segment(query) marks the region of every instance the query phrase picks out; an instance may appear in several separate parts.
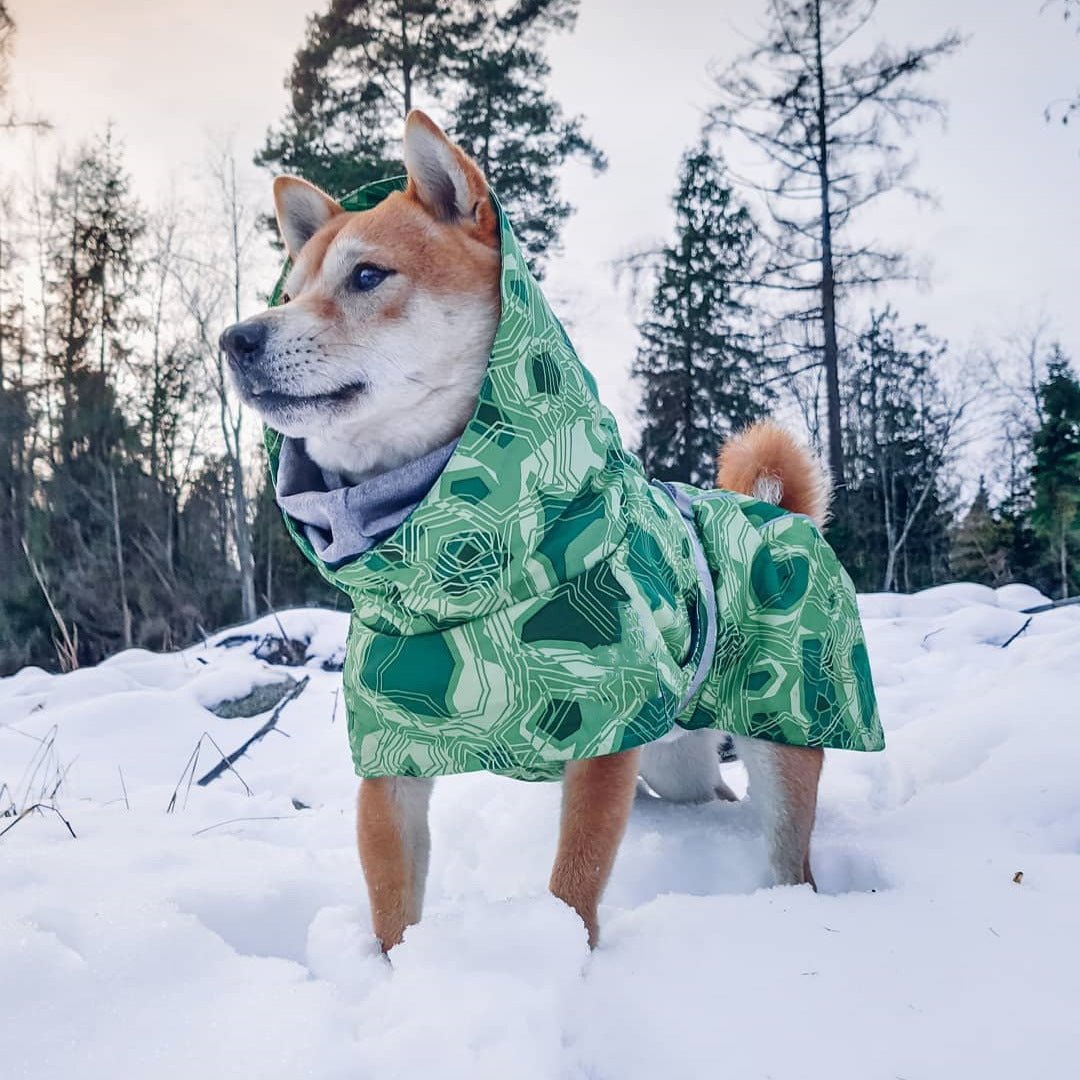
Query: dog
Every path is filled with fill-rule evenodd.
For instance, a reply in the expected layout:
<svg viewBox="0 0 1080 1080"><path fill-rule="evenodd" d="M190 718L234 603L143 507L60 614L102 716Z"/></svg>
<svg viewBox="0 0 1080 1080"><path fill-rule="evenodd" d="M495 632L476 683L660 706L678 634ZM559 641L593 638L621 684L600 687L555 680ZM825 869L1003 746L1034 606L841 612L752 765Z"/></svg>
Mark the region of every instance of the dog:
<svg viewBox="0 0 1080 1080"><path fill-rule="evenodd" d="M413 463L462 434L476 406L500 318L500 252L497 214L481 169L424 114L414 110L405 122L404 149L407 185L366 211L347 212L331 197L301 178L280 176L272 186L278 224L291 263L279 306L232 326L221 335L237 391L271 429L303 442L313 463L349 484L363 483ZM597 908L624 831L640 775L657 795L681 802L734 797L719 776L720 732L705 729L565 765L560 836L549 889L581 916L592 946L598 941ZM358 797L358 844L377 938L388 952L420 917L429 855L428 807L433 779L411 775L363 778ZM737 752L746 765L754 802L760 805L774 882L814 886L809 853L824 751L736 736ZM727 442L718 458L717 486L753 496L824 524L829 494L828 476L815 459L781 428L765 421Z"/></svg>

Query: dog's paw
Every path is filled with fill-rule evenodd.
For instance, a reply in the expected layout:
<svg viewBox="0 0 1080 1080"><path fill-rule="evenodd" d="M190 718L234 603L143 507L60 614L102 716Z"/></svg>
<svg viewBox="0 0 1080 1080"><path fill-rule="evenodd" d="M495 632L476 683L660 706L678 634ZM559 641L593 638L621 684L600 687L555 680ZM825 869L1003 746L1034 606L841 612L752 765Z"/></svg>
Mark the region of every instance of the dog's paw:
<svg viewBox="0 0 1080 1080"><path fill-rule="evenodd" d="M721 779L716 784L714 788L715 798L718 800L732 802L738 802L739 798L735 792Z"/></svg>

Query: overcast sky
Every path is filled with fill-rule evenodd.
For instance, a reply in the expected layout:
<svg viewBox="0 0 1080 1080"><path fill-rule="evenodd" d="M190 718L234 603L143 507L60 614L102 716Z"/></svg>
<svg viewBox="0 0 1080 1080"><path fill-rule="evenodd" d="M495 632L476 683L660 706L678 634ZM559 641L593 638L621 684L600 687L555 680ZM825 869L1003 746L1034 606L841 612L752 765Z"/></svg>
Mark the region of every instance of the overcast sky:
<svg viewBox="0 0 1080 1080"><path fill-rule="evenodd" d="M890 207L866 223L876 235L906 244L930 267L929 285L891 288L887 294L907 320L920 320L964 350L1045 318L1075 358L1080 356L1080 124L1066 129L1043 122L1043 108L1080 85L1080 38L1038 0L883 0L876 27L863 35L869 45L880 35L897 44L927 42L953 27L971 36L962 54L945 62L928 86L950 104L947 128L929 125L917 133L918 181L938 194L940 210ZM124 140L139 192L151 202L197 166L210 135L232 135L246 160L285 106L282 82L315 0L16 0L10 5L19 28L14 66L17 100L51 118L65 144L101 130L110 117ZM669 202L679 155L695 137L711 97L708 67L740 51L760 18L761 0L583 0L577 31L552 45L553 89L568 111L585 114L589 132L609 156L610 170L598 178L581 168L568 168L564 188L579 210L564 232L564 255L549 275L556 305L567 310L582 357L596 370L611 404L625 420L635 400L625 375L637 340L609 266L621 253L666 234L671 222Z"/></svg>

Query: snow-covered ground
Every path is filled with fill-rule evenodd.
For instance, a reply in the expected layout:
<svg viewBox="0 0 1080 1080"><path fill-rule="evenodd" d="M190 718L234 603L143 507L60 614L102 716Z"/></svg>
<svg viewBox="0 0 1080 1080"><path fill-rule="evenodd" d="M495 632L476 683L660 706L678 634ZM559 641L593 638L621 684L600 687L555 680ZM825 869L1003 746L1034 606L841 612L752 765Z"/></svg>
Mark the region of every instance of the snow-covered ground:
<svg viewBox="0 0 1080 1080"><path fill-rule="evenodd" d="M259 636L278 632L272 618L172 656L129 651L93 669L55 677L31 668L0 682L0 811L50 794L78 837L51 811L0 824L0 951L0 1074L7 1080L273 1078L691 1078L875 1080L1073 1078L1080 1067L1080 607L1028 616L1016 612L1040 599L1030 588L953 585L910 596L874 595L861 598L889 747L882 756L835 752L827 760L813 858L820 891L764 887L767 866L752 802L678 807L640 796L605 900L602 946L590 956L579 921L544 891L557 827L559 788L471 775L439 782L433 802L434 847L426 917L386 964L374 944L352 836L354 791L337 676L320 665L340 652L346 616L308 610L282 615L290 636L311 638L306 670L271 667L251 655ZM227 774L205 787L178 782L204 731L228 753L266 719L220 719L203 708L286 672L312 680L262 740ZM204 738L195 775L213 767L218 755ZM729 765L728 781L745 787L741 766Z"/></svg>

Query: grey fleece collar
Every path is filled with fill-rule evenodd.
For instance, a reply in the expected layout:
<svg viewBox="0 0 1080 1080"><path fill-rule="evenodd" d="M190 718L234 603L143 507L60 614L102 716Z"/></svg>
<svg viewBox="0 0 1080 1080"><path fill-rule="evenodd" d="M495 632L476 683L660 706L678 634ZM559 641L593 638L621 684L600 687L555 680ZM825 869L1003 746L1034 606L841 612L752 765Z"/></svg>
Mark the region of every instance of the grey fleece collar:
<svg viewBox="0 0 1080 1080"><path fill-rule="evenodd" d="M411 513L432 487L445 467L457 444L456 439L413 461L349 487L338 473L320 468L307 454L303 440L285 438L282 443L276 478L276 503L301 526L319 558L332 569L365 552L392 534Z"/></svg>

